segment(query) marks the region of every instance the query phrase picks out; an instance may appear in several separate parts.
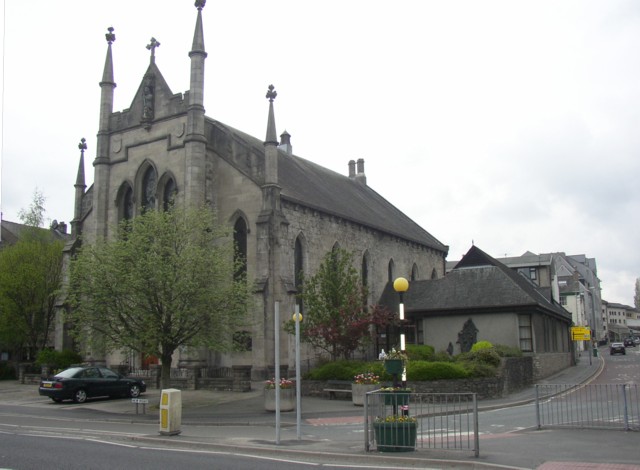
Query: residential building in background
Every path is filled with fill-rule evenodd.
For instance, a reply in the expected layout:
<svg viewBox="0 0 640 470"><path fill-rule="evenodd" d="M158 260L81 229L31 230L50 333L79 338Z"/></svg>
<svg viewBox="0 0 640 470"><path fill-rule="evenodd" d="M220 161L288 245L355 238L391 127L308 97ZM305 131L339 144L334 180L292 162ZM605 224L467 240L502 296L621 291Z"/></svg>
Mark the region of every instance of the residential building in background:
<svg viewBox="0 0 640 470"><path fill-rule="evenodd" d="M602 301L602 317L603 321L606 325L607 331L607 337L609 342L620 341L632 336L640 336L640 312L633 307L627 305L606 301Z"/></svg>

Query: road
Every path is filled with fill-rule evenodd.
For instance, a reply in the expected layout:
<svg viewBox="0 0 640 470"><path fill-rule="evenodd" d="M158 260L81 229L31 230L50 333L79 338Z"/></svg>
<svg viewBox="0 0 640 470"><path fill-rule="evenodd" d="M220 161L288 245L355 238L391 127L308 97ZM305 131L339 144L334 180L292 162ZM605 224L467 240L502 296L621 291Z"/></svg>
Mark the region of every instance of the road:
<svg viewBox="0 0 640 470"><path fill-rule="evenodd" d="M235 468L239 469L272 468L285 469L312 466L329 466L340 468L354 468L355 462L342 457L333 457L329 452L314 454L301 452L297 455L284 451L310 449L310 440L294 445L295 429L283 429L283 438L290 443L280 451L269 452L264 448L256 451L197 445L172 445L149 438L158 436L158 420L127 422L109 420L110 416L99 410L99 406L57 405L41 397L26 396L8 399L0 398L0 468L19 470L50 468L111 468ZM494 463L517 468L543 468L548 460L636 464L640 462L636 454L639 434L635 432L579 430L536 430L535 406L529 404L483 412L479 414L481 458L466 460L477 465ZM605 366L602 373L593 383L603 384L640 383L640 348L628 348L628 355L604 356ZM338 425L317 426L305 424L303 428L303 440L313 435L314 439L332 441L339 440L352 442L361 452L363 439L362 424L344 422ZM382 454L368 454L369 459L356 464L363 468L402 468L389 465ZM245 427L217 427L201 427L202 431L242 437ZM445 468L442 464L431 466L424 460L420 468ZM265 442L272 438L272 429L264 428L269 435ZM423 459L431 454L415 453ZM412 463L408 460L405 468L411 468ZM466 468L462 465L447 468Z"/></svg>
<svg viewBox="0 0 640 470"><path fill-rule="evenodd" d="M5 433L0 439L0 462L3 467L18 470L41 470L48 467L58 470L110 470L122 468L151 469L173 469L180 468L192 470L230 469L251 470L258 468L266 470L285 470L316 466L317 463L300 460L275 458L238 452L230 452L196 449L174 449L163 447L140 445L115 441L111 435L109 439L99 437L62 433L53 434L42 431L27 431L17 434ZM353 468L348 465L344 466L332 464L331 468Z"/></svg>

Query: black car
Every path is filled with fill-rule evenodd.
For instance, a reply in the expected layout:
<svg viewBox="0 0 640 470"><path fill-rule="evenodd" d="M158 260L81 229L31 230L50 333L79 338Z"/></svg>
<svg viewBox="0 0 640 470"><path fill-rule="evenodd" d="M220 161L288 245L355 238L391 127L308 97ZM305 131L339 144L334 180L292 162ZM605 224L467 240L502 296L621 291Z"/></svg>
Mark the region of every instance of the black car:
<svg viewBox="0 0 640 470"><path fill-rule="evenodd" d="M635 343L633 339L632 338L628 338L624 340L624 346L627 347L635 347Z"/></svg>
<svg viewBox="0 0 640 470"><path fill-rule="evenodd" d="M615 342L610 344L610 355L613 355L617 353L622 353L620 354L626 355L626 349L623 343L617 342Z"/></svg>
<svg viewBox="0 0 640 470"><path fill-rule="evenodd" d="M70 399L77 403L83 403L89 398L106 396L113 397L119 396L135 398L146 391L146 385L143 380L132 378L126 378L107 368L103 367L91 366L87 367L72 367L57 374L50 379L43 379L39 386L39 394L48 397L57 402Z"/></svg>

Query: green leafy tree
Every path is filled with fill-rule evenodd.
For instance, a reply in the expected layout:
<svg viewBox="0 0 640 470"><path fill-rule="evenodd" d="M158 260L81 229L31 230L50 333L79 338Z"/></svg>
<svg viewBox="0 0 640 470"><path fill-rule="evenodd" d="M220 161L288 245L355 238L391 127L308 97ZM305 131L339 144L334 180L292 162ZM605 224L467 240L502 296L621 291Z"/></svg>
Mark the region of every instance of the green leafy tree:
<svg viewBox="0 0 640 470"><path fill-rule="evenodd" d="M28 210L22 209L19 211L18 216L23 223L31 227L43 227L45 220L45 213L46 211L44 205L46 199L42 193L36 188L34 191L32 202Z"/></svg>
<svg viewBox="0 0 640 470"><path fill-rule="evenodd" d="M301 339L329 353L334 360L340 357L346 359L352 356L353 352L364 345L371 339L372 325L385 326L392 321L393 313L379 306L368 307L365 302L367 292L353 263L354 255L343 249L334 249L325 256L316 274L302 281L302 292L300 296L306 313L300 325ZM288 332L293 332L294 323L290 320L285 327Z"/></svg>
<svg viewBox="0 0 640 470"><path fill-rule="evenodd" d="M227 229L217 223L214 213L208 208L185 210L174 208L167 212L150 211L120 225L117 239L83 247L71 266L71 293L74 307L70 315L77 337L87 341L88 346L110 350L124 347L160 357L162 364L162 386L168 388L173 354L181 346L203 346L219 351L231 350L233 334L241 325L245 326L249 295L246 279L233 275L239 271L234 264L234 246Z"/></svg>
<svg viewBox="0 0 640 470"><path fill-rule="evenodd" d="M48 231L35 228L25 231L18 242L0 251L0 341L12 350L18 357L22 356L22 351L24 347L27 360L34 359L36 354L47 346L54 326L56 311L56 301L61 287L62 277L62 259L63 243L52 239Z"/></svg>

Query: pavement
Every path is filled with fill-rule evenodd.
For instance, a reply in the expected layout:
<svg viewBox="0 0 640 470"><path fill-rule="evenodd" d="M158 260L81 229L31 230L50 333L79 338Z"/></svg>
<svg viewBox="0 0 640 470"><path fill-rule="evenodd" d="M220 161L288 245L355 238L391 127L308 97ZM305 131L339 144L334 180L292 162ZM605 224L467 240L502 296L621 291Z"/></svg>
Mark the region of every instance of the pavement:
<svg viewBox="0 0 640 470"><path fill-rule="evenodd" d="M578 468L583 469L640 470L639 459L634 457L640 438L639 433L618 431L561 430L536 431L531 429L500 435L492 434L484 437L480 420L480 455L476 458L472 452L425 450L395 454L364 451L363 408L354 406L351 401L316 397L301 397L300 439L298 438L297 415L296 411L280 413L280 429L276 428L275 413L264 411L262 383L255 383L250 392L223 392L204 390L181 390L182 410L180 433L171 437L157 433L132 438L148 444L237 452L309 461L322 455L353 466L371 466L391 468L495 468L552 470ZM149 400L144 413L140 404L137 410L130 400L94 400L78 406L94 411L100 420L125 423L159 423L158 412L161 390L150 389L141 397ZM592 380L603 370L603 357L589 358L584 354L577 364L537 383L566 384L583 384ZM478 401L479 412L523 405L535 401L535 385L501 398ZM609 456L602 451L603 438L615 440L618 451ZM4 404L11 395L2 392L9 384L0 382L0 396ZM21 385L11 382L13 388L29 387L33 391L33 385ZM550 441L563 443L557 446L548 445Z"/></svg>

